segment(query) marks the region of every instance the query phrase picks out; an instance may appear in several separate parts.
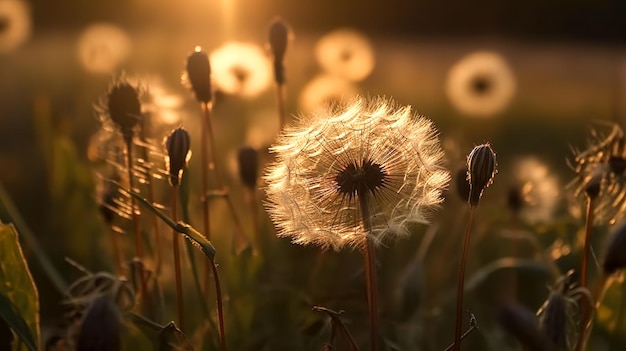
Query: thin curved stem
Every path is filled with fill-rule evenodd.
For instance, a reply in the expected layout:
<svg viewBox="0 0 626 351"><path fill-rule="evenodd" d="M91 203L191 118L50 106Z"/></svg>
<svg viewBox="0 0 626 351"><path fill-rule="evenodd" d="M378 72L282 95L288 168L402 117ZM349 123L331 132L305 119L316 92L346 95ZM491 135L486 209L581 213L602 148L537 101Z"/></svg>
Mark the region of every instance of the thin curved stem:
<svg viewBox="0 0 626 351"><path fill-rule="evenodd" d="M117 270L117 274L121 276L124 275L123 261L122 254L120 246L119 237L118 238L119 233L113 229L110 230L111 238L111 242L115 258L116 266Z"/></svg>
<svg viewBox="0 0 626 351"><path fill-rule="evenodd" d="M286 123L286 91L284 85L285 84L277 84L277 100L278 104L279 124L279 131L283 129Z"/></svg>
<svg viewBox="0 0 626 351"><path fill-rule="evenodd" d="M367 291L369 315L371 351L378 351L378 345L379 330L378 321L378 300L377 277L375 247L371 237L371 219L368 206L366 192L359 192L358 196L360 205L362 220L365 231L367 234L365 246L363 250L364 262L364 267L366 278L366 287Z"/></svg>
<svg viewBox="0 0 626 351"><path fill-rule="evenodd" d="M181 265L179 241L179 236L178 232L174 231L172 233L174 262L175 268L175 278L177 301L177 323L180 329L184 331L184 308L182 286L182 278ZM178 194L178 186L172 186L171 199L171 215L174 222L178 222L178 200L177 202Z"/></svg>
<svg viewBox="0 0 626 351"><path fill-rule="evenodd" d="M593 217L593 201L589 196L587 200L586 213L586 224L585 229L584 248L583 255L581 263L580 278L580 287L587 287L587 283L588 279L587 274L588 263L590 252L590 240L594 218Z"/></svg>
<svg viewBox="0 0 626 351"><path fill-rule="evenodd" d="M470 206L464 240L463 250L459 268L457 284L457 290L456 309L455 318L454 351L459 351L461 346L463 313L463 303L464 281L467 259L469 251L472 223L475 206Z"/></svg>
<svg viewBox="0 0 626 351"><path fill-rule="evenodd" d="M223 306L221 285L218 272L217 267L214 261L210 261L210 265L212 269L214 280L216 292L217 309L219 330L220 342L220 347L221 351L226 351L226 342L224 322Z"/></svg>

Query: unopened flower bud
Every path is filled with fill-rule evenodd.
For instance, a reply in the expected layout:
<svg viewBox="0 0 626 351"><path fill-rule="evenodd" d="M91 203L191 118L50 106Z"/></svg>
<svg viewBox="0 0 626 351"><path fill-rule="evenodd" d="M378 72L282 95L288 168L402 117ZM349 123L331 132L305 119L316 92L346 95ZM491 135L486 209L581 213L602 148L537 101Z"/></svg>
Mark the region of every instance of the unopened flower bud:
<svg viewBox="0 0 626 351"><path fill-rule="evenodd" d="M188 56L186 66L187 77L192 90L199 102L207 103L211 101L212 97L211 82L211 70L208 56L205 52L201 51L200 47L197 47L195 51L190 55Z"/></svg>
<svg viewBox="0 0 626 351"><path fill-rule="evenodd" d="M278 17L270 26L269 33L269 43L274 61L274 67L275 81L279 84L283 84L285 81L284 57L286 52L289 39L289 29L287 23Z"/></svg>
<svg viewBox="0 0 626 351"><path fill-rule="evenodd" d="M555 351L567 351L568 349L567 330L569 318L567 314L567 302L564 296L558 292L554 292L549 297L542 314L540 325L540 329L552 344L556 347Z"/></svg>
<svg viewBox="0 0 626 351"><path fill-rule="evenodd" d="M126 82L120 82L113 86L108 95L108 109L111 120L115 123L122 133L124 139L128 142L131 140L134 134L134 129L141 119L141 106L137 89L128 83Z"/></svg>
<svg viewBox="0 0 626 351"><path fill-rule="evenodd" d="M76 347L76 350L85 351L121 351L121 323L119 313L115 305L108 296L100 296L93 301L82 321Z"/></svg>
<svg viewBox="0 0 626 351"><path fill-rule="evenodd" d="M521 305L506 305L501 308L499 312L499 322L503 329L516 338L516 339L530 350L537 351L553 351L551 343L539 328L539 323L534 313Z"/></svg>
<svg viewBox="0 0 626 351"><path fill-rule="evenodd" d="M257 150L248 146L246 146L239 149L237 156L238 165L240 178L243 184L250 189L254 189L256 186L258 175L258 165L259 163Z"/></svg>
<svg viewBox="0 0 626 351"><path fill-rule="evenodd" d="M183 170L191 156L190 147L190 138L188 132L182 128L177 128L167 137L165 142L166 152L166 162L168 170L170 184L173 186L179 185Z"/></svg>
<svg viewBox="0 0 626 351"><path fill-rule="evenodd" d="M623 220L615 226L611 232L602 266L605 274L610 275L621 269L626 268L626 220Z"/></svg>
<svg viewBox="0 0 626 351"><path fill-rule="evenodd" d="M467 157L468 173L468 179L470 186L470 191L469 202L471 206L477 206L483 192L492 182L497 170L496 154L488 143L486 143L475 147Z"/></svg>

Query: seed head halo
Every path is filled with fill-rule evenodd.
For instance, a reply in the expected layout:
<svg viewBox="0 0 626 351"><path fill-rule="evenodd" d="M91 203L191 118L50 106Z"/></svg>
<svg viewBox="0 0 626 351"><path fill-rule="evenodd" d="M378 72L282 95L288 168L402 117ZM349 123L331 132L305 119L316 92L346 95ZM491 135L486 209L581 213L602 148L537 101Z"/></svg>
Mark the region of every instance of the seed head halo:
<svg viewBox="0 0 626 351"><path fill-rule="evenodd" d="M305 245L312 244L325 248L360 247L366 243L367 234L378 244L387 236L408 236L407 222L427 223L432 210L438 208L442 201L442 192L447 186L450 179L449 172L442 167L443 155L436 130L427 118L414 114L409 106L397 106L391 99L357 97L347 103L322 110L311 116L301 117L296 125L286 127L271 150L276 156L276 161L267 168L264 177L267 195L266 208L277 229L277 235L291 238L293 243ZM369 233L365 230L360 205L364 196L371 229Z"/></svg>

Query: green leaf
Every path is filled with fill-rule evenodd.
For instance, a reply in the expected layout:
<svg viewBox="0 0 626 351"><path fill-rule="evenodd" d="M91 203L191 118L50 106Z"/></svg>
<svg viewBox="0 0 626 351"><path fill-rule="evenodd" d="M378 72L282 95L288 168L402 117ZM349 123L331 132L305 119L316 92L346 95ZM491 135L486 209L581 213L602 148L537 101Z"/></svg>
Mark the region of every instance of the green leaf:
<svg viewBox="0 0 626 351"><path fill-rule="evenodd" d="M19 244L17 232L13 226L0 223L0 282L4 282L0 286L0 315L20 338L28 350L36 351L40 334L39 327L39 306L38 293Z"/></svg>

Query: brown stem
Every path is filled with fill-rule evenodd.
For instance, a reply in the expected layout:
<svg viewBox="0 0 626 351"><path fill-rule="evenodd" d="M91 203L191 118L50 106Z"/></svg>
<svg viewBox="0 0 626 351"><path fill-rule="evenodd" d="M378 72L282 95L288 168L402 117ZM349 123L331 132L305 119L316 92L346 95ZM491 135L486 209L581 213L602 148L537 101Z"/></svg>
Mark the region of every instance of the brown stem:
<svg viewBox="0 0 626 351"><path fill-rule="evenodd" d="M110 234L111 234L111 238L112 246L115 258L117 271L118 275L123 276L124 274L123 261L122 254L120 246L119 237L118 238L119 233L113 229L111 229Z"/></svg>
<svg viewBox="0 0 626 351"><path fill-rule="evenodd" d="M589 196L587 200L586 213L586 224L585 229L584 248L582 260L581 265L580 277L581 281L580 286L583 287L587 287L587 271L590 249L590 238L592 230L593 222L593 201Z"/></svg>
<svg viewBox="0 0 626 351"><path fill-rule="evenodd" d="M475 206L471 206L468 215L467 225L464 240L463 250L459 268L459 271L457 283L456 315L455 320L454 351L458 351L460 350L462 335L463 307L464 278L465 276L466 265L470 244L471 230Z"/></svg>
<svg viewBox="0 0 626 351"><path fill-rule="evenodd" d="M221 285L218 272L217 267L214 261L210 261L210 265L212 269L214 280L216 292L217 309L218 317L219 330L220 342L220 347L221 351L226 351L226 341L224 323L222 292Z"/></svg>
<svg viewBox="0 0 626 351"><path fill-rule="evenodd" d="M208 171L210 164L208 153L208 140L209 138L208 133L211 114L211 107L210 103L205 103L201 105L204 114L202 120L201 147L201 186L202 188L201 199L203 211L203 233L207 240L211 240L210 223L210 211L209 200L207 194L208 190ZM205 271L203 289L205 294L208 294L209 290L210 268L208 264L205 264Z"/></svg>
<svg viewBox="0 0 626 351"><path fill-rule="evenodd" d="M378 351L378 300L377 277L375 249L371 236L371 220L367 200L367 192L359 192L358 196L360 204L363 225L367 235L366 238L365 248L363 249L365 276L366 274L366 287L367 291L369 315L370 331L371 351Z"/></svg>
<svg viewBox="0 0 626 351"><path fill-rule="evenodd" d="M281 131L284 127L286 122L286 91L284 85L285 84L277 84L277 97L278 105L279 121L279 125Z"/></svg>
<svg viewBox="0 0 626 351"><path fill-rule="evenodd" d="M254 243L255 249L260 250L261 245L261 241L259 227L258 203L257 197L256 193L254 189L247 188L248 195L249 201L249 206L252 222L253 227Z"/></svg>
<svg viewBox="0 0 626 351"><path fill-rule="evenodd" d="M594 286L591 297L591 301L593 306L589 306L588 301L584 301L584 295L580 295L583 300L581 304L582 314L580 321L580 328L575 348L576 351L583 351L587 343L588 337L591 331L593 311L595 311L603 297L603 294L606 289L607 285L611 282L610 277L603 273Z"/></svg>
<svg viewBox="0 0 626 351"><path fill-rule="evenodd" d="M153 185L154 178L152 174L152 168L151 164L149 160L148 143L145 136L145 129L141 128L142 133L141 137L144 144L145 144L142 149L142 156L144 160L148 166L147 173L147 198L150 202L150 203L154 204L154 183ZM158 218L154 215L152 215L152 224L154 232L155 258L155 272L160 272L161 264L162 250L160 230L160 226Z"/></svg>
<svg viewBox="0 0 626 351"><path fill-rule="evenodd" d="M182 278L180 254L179 239L180 234L173 230L172 234L175 271L175 278L177 301L177 320L179 328L184 331L184 310L182 286ZM178 209L177 201L178 193L178 186L172 186L171 201L171 210L172 220L177 223L178 217L177 213Z"/></svg>

